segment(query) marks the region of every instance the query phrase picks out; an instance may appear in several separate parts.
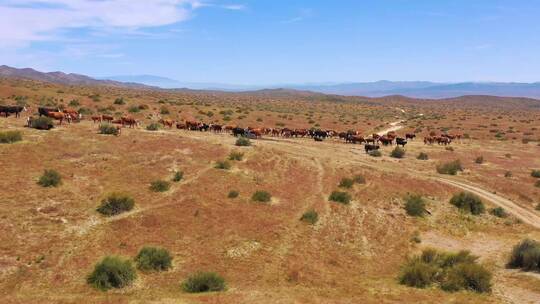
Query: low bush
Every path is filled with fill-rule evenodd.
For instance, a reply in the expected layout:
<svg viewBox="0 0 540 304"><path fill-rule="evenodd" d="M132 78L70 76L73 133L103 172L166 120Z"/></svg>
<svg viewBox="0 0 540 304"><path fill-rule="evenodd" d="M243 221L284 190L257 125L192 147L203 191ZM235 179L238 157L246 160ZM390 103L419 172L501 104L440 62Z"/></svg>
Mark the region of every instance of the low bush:
<svg viewBox="0 0 540 304"><path fill-rule="evenodd" d="M240 152L239 152L234 151L229 154L229 160L234 161L241 161L243 159L244 153Z"/></svg>
<svg viewBox="0 0 540 304"><path fill-rule="evenodd" d="M0 143L12 143L17 142L22 140L22 135L20 131L2 131L4 132L0 132Z"/></svg>
<svg viewBox="0 0 540 304"><path fill-rule="evenodd" d="M504 177L508 178L512 177L512 172L510 171L506 171L504 175Z"/></svg>
<svg viewBox="0 0 540 304"><path fill-rule="evenodd" d="M167 250L163 248L151 247L143 247L139 252L135 258L135 261L139 270L146 271L166 271L171 267L172 263L172 258L170 254Z"/></svg>
<svg viewBox="0 0 540 304"><path fill-rule="evenodd" d="M334 191L333 191L329 197L329 200L335 202L343 204L349 204L352 198L351 198L350 194L346 192Z"/></svg>
<svg viewBox="0 0 540 304"><path fill-rule="evenodd" d="M428 154L427 154L423 152L422 152L418 154L417 159L420 160L428 160L429 158Z"/></svg>
<svg viewBox="0 0 540 304"><path fill-rule="evenodd" d="M503 209L505 208L499 207L495 207L497 208L493 208L488 212L491 214L495 216L500 218L504 218L508 217L508 213Z"/></svg>
<svg viewBox="0 0 540 304"><path fill-rule="evenodd" d="M484 159L483 156L479 156L475 159L475 163L478 164L482 164L484 163Z"/></svg>
<svg viewBox="0 0 540 304"><path fill-rule="evenodd" d="M362 175L358 174L353 177L353 181L357 184L365 184L366 182L365 177Z"/></svg>
<svg viewBox="0 0 540 304"><path fill-rule="evenodd" d="M301 216L300 220L310 224L312 225L316 223L318 220L318 213L314 210L312 209L307 211Z"/></svg>
<svg viewBox="0 0 540 304"><path fill-rule="evenodd" d="M425 206L425 202L423 198L419 195L409 195L405 200L405 209L408 215L421 217L425 215L426 211Z"/></svg>
<svg viewBox="0 0 540 304"><path fill-rule="evenodd" d="M104 215L111 216L119 214L133 209L135 203L134 199L127 195L118 193L111 193L106 198L102 200L101 205L97 209L98 212Z"/></svg>
<svg viewBox="0 0 540 304"><path fill-rule="evenodd" d="M146 130L151 131L156 131L160 129L161 127L161 125L157 123L153 123L149 124L146 128Z"/></svg>
<svg viewBox="0 0 540 304"><path fill-rule="evenodd" d="M120 98L116 98L114 102L115 105L124 105L125 103L124 99L122 97Z"/></svg>
<svg viewBox="0 0 540 304"><path fill-rule="evenodd" d="M225 280L219 275L215 273L211 272L197 272L186 279L182 284L182 288L185 292L192 293L212 292L225 290L226 286Z"/></svg>
<svg viewBox="0 0 540 304"><path fill-rule="evenodd" d="M450 203L458 208L463 211L475 215L481 214L485 212L485 208L483 203L481 199L477 196L471 193L467 192L462 192L455 195L451 198Z"/></svg>
<svg viewBox="0 0 540 304"><path fill-rule="evenodd" d="M136 278L136 271L129 260L113 256L107 256L102 261L95 265L93 272L87 277L87 283L100 290L105 291L114 288L122 288L130 285Z"/></svg>
<svg viewBox="0 0 540 304"><path fill-rule="evenodd" d="M48 117L43 116L31 120L30 127L33 128L41 130L48 130L52 128L54 126L53 123L52 119Z"/></svg>
<svg viewBox="0 0 540 304"><path fill-rule="evenodd" d="M540 211L540 203L538 203L535 209L539 211Z"/></svg>
<svg viewBox="0 0 540 304"><path fill-rule="evenodd" d="M161 180L157 180L150 183L150 190L154 192L165 192L169 190L170 188L170 183L167 181Z"/></svg>
<svg viewBox="0 0 540 304"><path fill-rule="evenodd" d="M439 174L456 175L458 171L463 171L463 168L460 160L456 160L442 164L437 165L436 170Z"/></svg>
<svg viewBox="0 0 540 304"><path fill-rule="evenodd" d="M140 112L141 108L138 106L131 106L128 108L128 112L132 113L136 113Z"/></svg>
<svg viewBox="0 0 540 304"><path fill-rule="evenodd" d="M540 178L540 170L532 170L531 172L531 176L536 178Z"/></svg>
<svg viewBox="0 0 540 304"><path fill-rule="evenodd" d="M516 245L515 245L511 253L509 261L507 264L507 267L512 268L520 268L526 271L535 271L540 272L540 242L533 240L529 239L525 239Z"/></svg>
<svg viewBox="0 0 540 304"><path fill-rule="evenodd" d="M249 146L251 145L251 141L247 138L243 137L241 137L237 139L235 145L238 146Z"/></svg>
<svg viewBox="0 0 540 304"><path fill-rule="evenodd" d="M373 150L368 153L368 154L373 157L381 157L382 155L381 151L377 150Z"/></svg>
<svg viewBox="0 0 540 304"><path fill-rule="evenodd" d="M399 283L409 286L419 288L429 287L433 285L437 285L445 291L453 292L463 290L468 290L482 293L491 291L491 282L492 276L490 272L477 262L478 257L472 255L467 251L461 251L456 253L448 252L442 252L429 248L423 250L422 254L410 258L402 268L399 278Z"/></svg>
<svg viewBox="0 0 540 304"><path fill-rule="evenodd" d="M61 185L61 176L57 171L53 170L45 170L42 176L38 179L38 184L43 187L56 187L60 185Z"/></svg>
<svg viewBox="0 0 540 304"><path fill-rule="evenodd" d="M231 168L231 164L227 161L217 161L214 167L215 168L217 169L228 170Z"/></svg>
<svg viewBox="0 0 540 304"><path fill-rule="evenodd" d="M252 200L256 202L262 202L267 203L265 202L270 202L271 198L271 194L269 192L265 191L256 191L252 196Z"/></svg>
<svg viewBox="0 0 540 304"><path fill-rule="evenodd" d="M172 179L173 182L180 182L183 178L183 171L176 171L174 174L173 178Z"/></svg>
<svg viewBox="0 0 540 304"><path fill-rule="evenodd" d="M237 198L239 196L239 192L235 190L231 190L228 194L228 198Z"/></svg>
<svg viewBox="0 0 540 304"><path fill-rule="evenodd" d="M351 189L354 184L354 183L353 179L349 178L342 178L339 184L339 187L344 188Z"/></svg>
<svg viewBox="0 0 540 304"><path fill-rule="evenodd" d="M405 155L405 150L403 148L399 147L396 147L391 151L390 156L394 158L403 158Z"/></svg>
<svg viewBox="0 0 540 304"><path fill-rule="evenodd" d="M537 181L536 181L534 185L536 186L534 187L540 188L540 180L539 180Z"/></svg>
<svg viewBox="0 0 540 304"><path fill-rule="evenodd" d="M99 127L99 133L101 134L114 135L118 135L119 133L119 129L115 126L111 124L107 123L101 123Z"/></svg>

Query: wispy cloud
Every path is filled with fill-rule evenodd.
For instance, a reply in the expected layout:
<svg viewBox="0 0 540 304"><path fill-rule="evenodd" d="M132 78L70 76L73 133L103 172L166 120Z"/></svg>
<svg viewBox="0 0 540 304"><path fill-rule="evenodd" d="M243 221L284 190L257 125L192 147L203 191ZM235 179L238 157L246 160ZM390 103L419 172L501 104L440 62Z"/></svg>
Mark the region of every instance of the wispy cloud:
<svg viewBox="0 0 540 304"><path fill-rule="evenodd" d="M289 19L283 20L280 22L284 24L289 24L299 22L309 18L313 16L313 12L312 9L301 9L297 15Z"/></svg>

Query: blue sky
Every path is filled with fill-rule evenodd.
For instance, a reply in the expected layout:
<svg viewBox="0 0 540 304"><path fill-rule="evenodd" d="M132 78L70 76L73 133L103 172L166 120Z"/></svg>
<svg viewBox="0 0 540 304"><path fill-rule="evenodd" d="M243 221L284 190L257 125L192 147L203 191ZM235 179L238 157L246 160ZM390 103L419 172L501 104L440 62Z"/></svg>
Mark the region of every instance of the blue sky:
<svg viewBox="0 0 540 304"><path fill-rule="evenodd" d="M0 0L0 63L20 67L31 67L46 71L58 70L100 76L149 74L168 77L187 82L212 82L242 84L258 84L395 80L466 81L510 81L531 82L540 81L540 0L416 0L227 0Z"/></svg>

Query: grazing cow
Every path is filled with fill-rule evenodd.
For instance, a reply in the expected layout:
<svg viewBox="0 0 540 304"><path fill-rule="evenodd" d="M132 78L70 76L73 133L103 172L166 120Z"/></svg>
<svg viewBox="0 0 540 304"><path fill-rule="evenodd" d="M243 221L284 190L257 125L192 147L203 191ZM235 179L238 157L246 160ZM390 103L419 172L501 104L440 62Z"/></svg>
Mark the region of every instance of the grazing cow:
<svg viewBox="0 0 540 304"><path fill-rule="evenodd" d="M349 135L347 132L342 132L338 133L339 140L340 139L342 139L347 141L347 139Z"/></svg>
<svg viewBox="0 0 540 304"><path fill-rule="evenodd" d="M445 145L445 146L450 144L451 143L451 139L447 137L444 137L440 136L442 137L437 137L436 139L438 144L441 145Z"/></svg>
<svg viewBox="0 0 540 304"><path fill-rule="evenodd" d="M5 113L5 117L8 117L10 113L11 114L15 114L16 119L17 118L20 117L20 113L24 111L27 111L27 108L23 106L0 106L0 113Z"/></svg>
<svg viewBox="0 0 540 304"><path fill-rule="evenodd" d="M60 109L58 108L54 108L38 107L38 112L40 117L43 116L48 116L48 113L51 112L60 112Z"/></svg>
<svg viewBox="0 0 540 304"><path fill-rule="evenodd" d="M57 120L59 121L59 125L62 125L63 120L65 119L69 122L67 123L71 123L71 116L68 115L68 114L61 112L54 112L50 111L47 113L47 117L49 117L55 120Z"/></svg>
<svg viewBox="0 0 540 304"><path fill-rule="evenodd" d="M132 117L121 117L121 122L122 126L126 126L125 125L129 126L129 128L133 128L137 126L138 124L138 122Z"/></svg>
<svg viewBox="0 0 540 304"><path fill-rule="evenodd" d="M355 144L360 143L366 142L363 136L355 135L348 135L346 139L346 142Z"/></svg>
<svg viewBox="0 0 540 304"><path fill-rule="evenodd" d="M407 140L410 139L412 140L417 137L416 136L414 133L407 133L405 136L405 137Z"/></svg>
<svg viewBox="0 0 540 304"><path fill-rule="evenodd" d="M397 146L401 146L400 145L403 147L407 144L407 140L403 138L398 137L397 136L396 141Z"/></svg>
<svg viewBox="0 0 540 304"><path fill-rule="evenodd" d="M382 143L385 146L389 145L393 145L393 138L391 138L385 135L384 135L379 138L378 137L378 141Z"/></svg>
<svg viewBox="0 0 540 304"><path fill-rule="evenodd" d="M232 135L236 137L241 136L241 137L246 135L244 134L246 133L244 129L239 127L236 127L232 129Z"/></svg>
<svg viewBox="0 0 540 304"><path fill-rule="evenodd" d="M91 118L94 124L97 122L101 122L102 120L102 116L100 115L96 116L91 116Z"/></svg>
<svg viewBox="0 0 540 304"><path fill-rule="evenodd" d="M170 119L160 119L159 122L160 123L164 125L165 126L169 126L167 127L172 128L175 122L176 121L174 121Z"/></svg>
<svg viewBox="0 0 540 304"><path fill-rule="evenodd" d="M198 130L199 126L199 123L194 121L187 121L185 122L186 126L186 129L191 130L193 131Z"/></svg>
<svg viewBox="0 0 540 304"><path fill-rule="evenodd" d="M424 138L424 144L428 144L430 145L434 143L435 141L435 137L431 136L427 136L425 137Z"/></svg>
<svg viewBox="0 0 540 304"><path fill-rule="evenodd" d="M231 133L232 131L235 127L233 126L228 125L228 126L223 127L223 130L228 133Z"/></svg>
<svg viewBox="0 0 540 304"><path fill-rule="evenodd" d="M72 109L65 109L61 112L68 114L71 118L72 120L79 121L82 119L82 114L78 113L76 110Z"/></svg>
<svg viewBox="0 0 540 304"><path fill-rule="evenodd" d="M316 138L326 139L328 137L328 133L327 131L319 130L314 130L313 133L313 137Z"/></svg>
<svg viewBox="0 0 540 304"><path fill-rule="evenodd" d="M380 146L379 145L367 144L364 146L366 153L369 153L371 151L379 150Z"/></svg>
<svg viewBox="0 0 540 304"><path fill-rule="evenodd" d="M216 133L221 133L223 129L224 128L220 125L216 124L211 124L210 127L210 131L212 131Z"/></svg>
<svg viewBox="0 0 540 304"><path fill-rule="evenodd" d="M275 137L276 137L280 135L281 134L281 130L277 128L273 129L272 128L271 135Z"/></svg>
<svg viewBox="0 0 540 304"><path fill-rule="evenodd" d="M101 115L101 120L109 122L112 122L114 119L114 117L109 115Z"/></svg>
<svg viewBox="0 0 540 304"><path fill-rule="evenodd" d="M178 122L177 124L176 122L176 128L179 129L186 129L186 125L187 124L183 123Z"/></svg>

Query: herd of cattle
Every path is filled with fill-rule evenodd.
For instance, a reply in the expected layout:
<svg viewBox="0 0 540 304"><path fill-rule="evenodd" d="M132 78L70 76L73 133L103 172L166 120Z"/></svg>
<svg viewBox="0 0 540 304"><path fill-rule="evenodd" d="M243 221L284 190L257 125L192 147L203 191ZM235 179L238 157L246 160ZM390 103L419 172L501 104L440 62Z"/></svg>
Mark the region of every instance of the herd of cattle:
<svg viewBox="0 0 540 304"><path fill-rule="evenodd" d="M416 135L412 133L405 134L405 137L399 137L394 130L383 135L375 134L365 137L357 131L340 132L333 130L309 129L269 128L241 128L237 126L210 124L194 121L177 122L170 119L160 119L157 121L165 127L194 131L208 131L216 133L229 133L235 136L241 136L255 139L264 136L291 138L308 137L312 138L316 141L322 141L328 138L337 138L347 143L358 144L364 143L366 153L379 149L381 144L382 146L395 145L405 147L408 141L416 139ZM60 126L64 120L70 123L74 121L78 122L82 119L82 115L75 110L54 108L38 107L38 113L40 117L45 116L59 121ZM99 115L90 117L94 123L105 122L133 128L141 124L133 117L125 116L118 118L108 115ZM433 132L428 136L424 137L424 144L432 144L447 145L451 144L453 140L461 140L462 134L445 134L437 135ZM27 108L22 106L0 106L0 116L4 115L6 117L14 113L15 117L20 117L21 112L27 111ZM27 120L28 127L34 118L31 115Z"/></svg>

